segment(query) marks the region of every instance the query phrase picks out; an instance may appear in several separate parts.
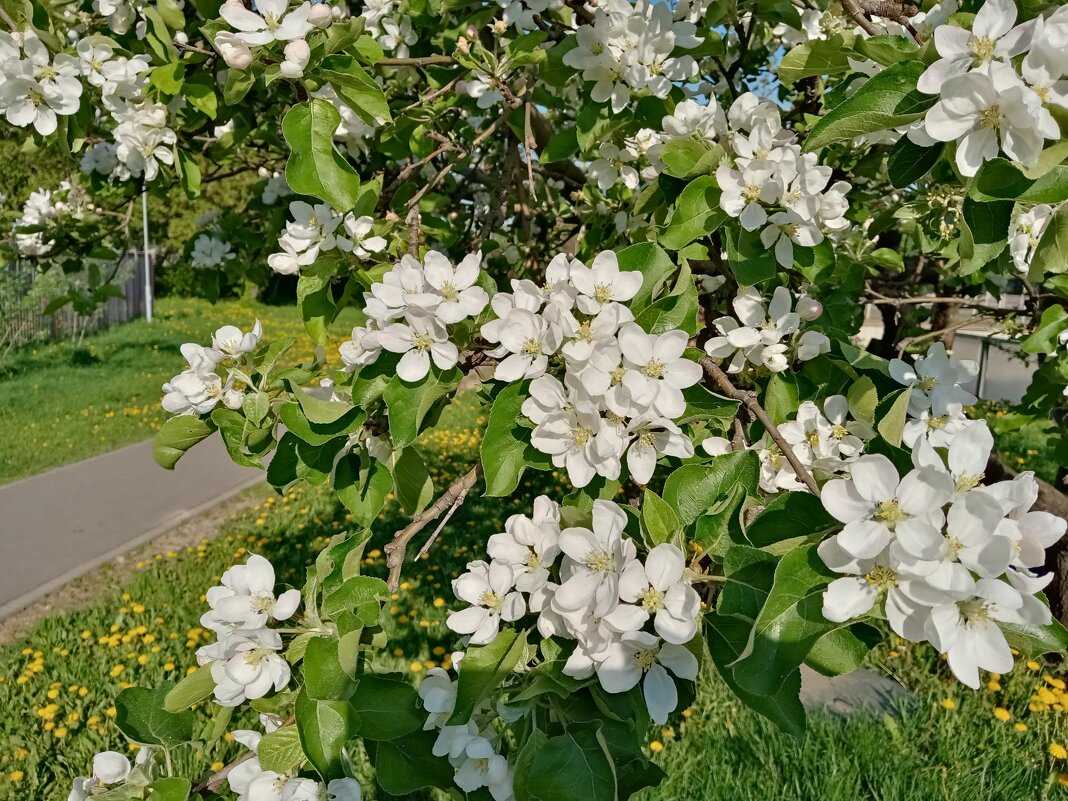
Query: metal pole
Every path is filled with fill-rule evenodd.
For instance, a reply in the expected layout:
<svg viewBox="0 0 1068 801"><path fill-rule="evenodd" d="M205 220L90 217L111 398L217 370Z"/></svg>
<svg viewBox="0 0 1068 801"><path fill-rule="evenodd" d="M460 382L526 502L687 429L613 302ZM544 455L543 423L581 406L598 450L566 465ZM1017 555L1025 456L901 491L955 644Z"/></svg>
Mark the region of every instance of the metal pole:
<svg viewBox="0 0 1068 801"><path fill-rule="evenodd" d="M147 190L142 193L143 251L144 279L144 294L146 321L151 322L153 318L153 296L152 279L149 250Z"/></svg>

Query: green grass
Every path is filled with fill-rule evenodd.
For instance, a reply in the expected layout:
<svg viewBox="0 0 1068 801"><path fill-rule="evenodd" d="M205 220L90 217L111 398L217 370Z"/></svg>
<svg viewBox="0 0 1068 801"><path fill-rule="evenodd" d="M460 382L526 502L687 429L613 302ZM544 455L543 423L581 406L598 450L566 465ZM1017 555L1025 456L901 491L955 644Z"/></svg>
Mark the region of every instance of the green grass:
<svg viewBox="0 0 1068 801"><path fill-rule="evenodd" d="M66 341L25 347L0 362L0 420L4 421L4 436L0 438L0 484L149 438L167 416L159 406L161 385L185 366L178 348L188 340L209 344L212 333L223 324L235 323L247 330L258 316L270 340L298 337L294 360L311 357L312 342L304 333L293 307L268 306L247 301L222 302L216 305L197 299L160 299L154 323L139 320L88 336L77 348ZM340 337L352 326L339 321L333 329Z"/></svg>
<svg viewBox="0 0 1068 801"><path fill-rule="evenodd" d="M1061 668L1024 664L978 693L956 685L932 650L898 643L878 648L871 662L914 690L916 701L893 716L860 713L844 718L814 712L804 743L788 737L738 703L708 669L704 671L695 705L676 714L664 730L650 732L650 751L669 774L661 787L644 792L640 801L764 800L817 801L967 799L1004 801L1067 798L1066 763L1048 755L1049 744L1066 742L1068 726L1068 695L1044 679L1063 675ZM0 647L0 651L0 798L24 801L64 801L72 777L86 770L95 751L128 748L109 715L115 695L126 685L153 685L182 676L194 662L194 649L212 636L199 628L203 593L227 567L253 550L273 560L281 581L299 585L306 565L329 537L349 528L345 513L325 492L299 489L283 497L272 497L227 522L218 538L142 561L127 582L101 577L99 597L86 608L42 620L20 641ZM390 608L390 648L377 659L414 675L445 661L455 642L443 623L452 599L449 583L469 559L482 557L485 540L514 512L529 511L533 496L547 490L559 495L558 477L537 474L506 499L469 498L439 539L428 560L406 566L402 585ZM422 440L439 490L475 459L482 420L471 393L445 415L441 426ZM382 515L365 559L365 572L385 576L381 547L406 520L391 504ZM225 741L204 754L181 748L175 758L181 769L200 774L236 755L238 746ZM253 723L239 716L230 728ZM373 791L365 784L365 798L377 801Z"/></svg>

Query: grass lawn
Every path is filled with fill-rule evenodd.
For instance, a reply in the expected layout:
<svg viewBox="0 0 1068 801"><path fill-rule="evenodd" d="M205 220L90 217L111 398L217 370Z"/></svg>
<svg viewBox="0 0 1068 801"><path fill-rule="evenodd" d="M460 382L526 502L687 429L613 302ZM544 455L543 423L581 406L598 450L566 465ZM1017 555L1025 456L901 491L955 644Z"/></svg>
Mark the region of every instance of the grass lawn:
<svg viewBox="0 0 1068 801"><path fill-rule="evenodd" d="M0 365L0 413L4 434L0 439L0 484L149 438L167 416L159 406L161 385L185 366L178 348L186 341L208 344L215 329L231 322L248 330L258 316L271 340L294 336L299 344L292 357L296 362L312 357L312 341L306 336L293 307L261 305L250 301L229 301L213 305L198 299L165 298L158 301L154 323L139 320L87 336L78 348L66 342L29 346L11 354ZM352 327L339 320L332 330L338 340L347 336ZM336 345L326 350L336 360Z"/></svg>
<svg viewBox="0 0 1068 801"><path fill-rule="evenodd" d="M786 800L791 801L975 799L1005 801L1068 798L1068 765L1055 746L1068 740L1068 703L1062 666L1027 663L975 693L955 683L931 649L891 643L878 649L871 660L915 691L915 702L896 716L857 714L846 719L823 713L811 714L807 740L794 741L736 702L709 670L704 670L697 702L650 736L650 750L670 775L661 787L644 792L640 801ZM198 626L205 591L229 565L254 551L269 557L279 569L279 580L299 584L310 555L350 524L325 492L298 489L283 497L273 497L229 521L218 538L143 560L126 584L102 579L98 598L87 608L42 620L23 638L0 649L0 798L24 801L64 801L71 777L85 771L96 750L128 748L113 723L112 699L122 687L181 677L194 663L194 650L212 636ZM534 496L558 484L555 475L534 475L506 501L471 498L455 516L426 561L408 565L390 610L394 635L382 660L415 675L446 661L455 641L443 622L453 599L448 584L469 559L482 557L485 540L514 512L529 510ZM423 440L439 490L476 458L481 420L472 394ZM391 504L384 512L366 556L366 572L385 576L381 545L406 521ZM237 754L236 744L225 741L206 753L179 748L178 763L205 773ZM230 728L252 723L235 718ZM365 783L365 799L377 800Z"/></svg>

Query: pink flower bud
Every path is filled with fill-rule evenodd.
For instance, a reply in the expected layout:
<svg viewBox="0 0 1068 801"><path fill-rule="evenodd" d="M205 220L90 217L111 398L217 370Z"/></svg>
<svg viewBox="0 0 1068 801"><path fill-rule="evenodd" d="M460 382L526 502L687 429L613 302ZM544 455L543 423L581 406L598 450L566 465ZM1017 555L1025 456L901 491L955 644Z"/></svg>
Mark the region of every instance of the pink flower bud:
<svg viewBox="0 0 1068 801"><path fill-rule="evenodd" d="M823 304L807 295L800 295L797 301L796 312L801 320L808 321L814 320L821 316L823 312Z"/></svg>
<svg viewBox="0 0 1068 801"><path fill-rule="evenodd" d="M252 54L248 46L233 33L228 31L224 31L217 34L215 38L215 45L221 54L228 67L241 70L245 69L252 63Z"/></svg>
<svg viewBox="0 0 1068 801"><path fill-rule="evenodd" d="M333 16L330 6L325 3L317 3L312 6L309 14L308 21L317 28L324 28L331 24Z"/></svg>

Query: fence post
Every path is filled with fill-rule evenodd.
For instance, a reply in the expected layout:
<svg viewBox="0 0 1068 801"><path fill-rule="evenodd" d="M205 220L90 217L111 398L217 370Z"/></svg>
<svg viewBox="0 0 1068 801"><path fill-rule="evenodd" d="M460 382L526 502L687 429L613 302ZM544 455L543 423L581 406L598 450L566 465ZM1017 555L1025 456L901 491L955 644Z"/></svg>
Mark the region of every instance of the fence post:
<svg viewBox="0 0 1068 801"><path fill-rule="evenodd" d="M143 250L144 278L145 282L144 292L146 320L151 323L153 319L153 296L152 277L149 252L148 212L147 199L147 186L142 193Z"/></svg>

